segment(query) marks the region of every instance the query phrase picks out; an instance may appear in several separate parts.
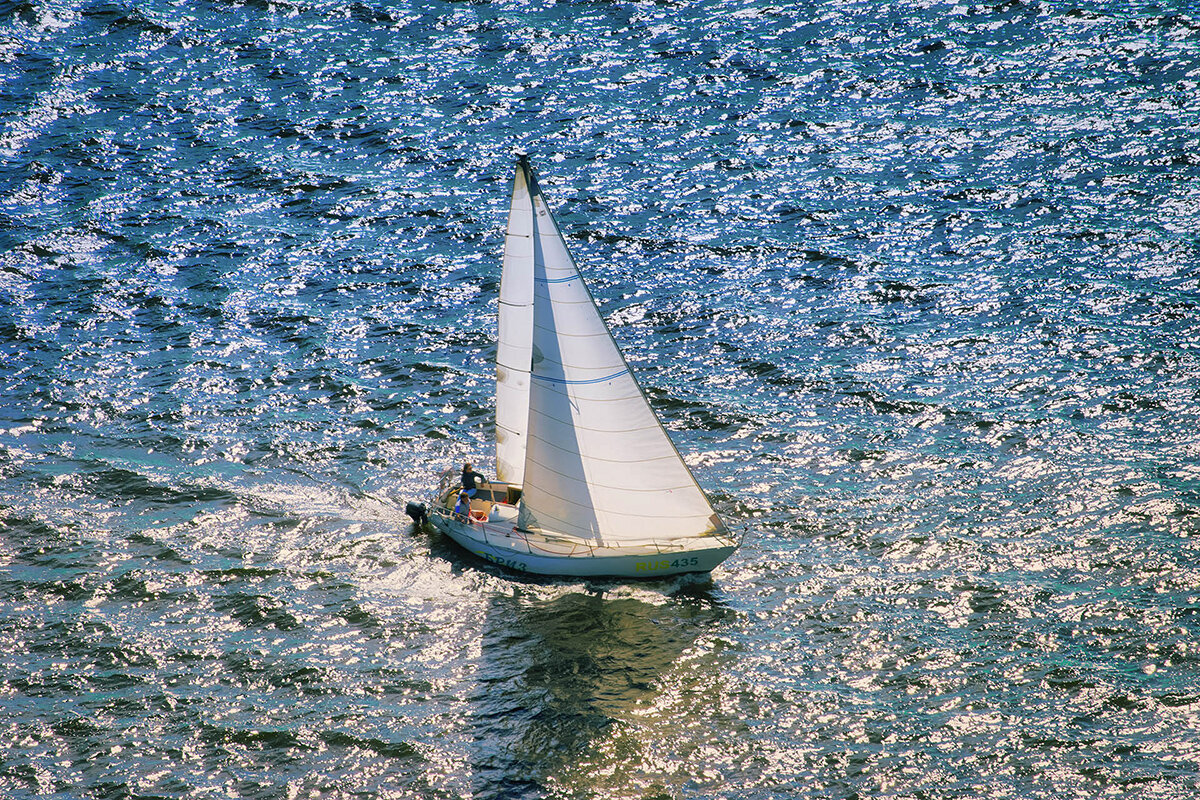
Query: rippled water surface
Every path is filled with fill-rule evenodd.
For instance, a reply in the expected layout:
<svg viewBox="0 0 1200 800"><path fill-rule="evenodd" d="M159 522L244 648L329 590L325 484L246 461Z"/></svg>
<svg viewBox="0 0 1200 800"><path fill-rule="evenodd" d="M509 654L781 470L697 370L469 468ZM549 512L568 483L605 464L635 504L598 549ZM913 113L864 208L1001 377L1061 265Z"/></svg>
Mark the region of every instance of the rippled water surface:
<svg viewBox="0 0 1200 800"><path fill-rule="evenodd" d="M1200 18L1191 2L677 2L58 2L0 3L0 797L960 798L1194 797L1200 788ZM502 232L516 149L529 151L617 339L716 507L748 530L744 547L711 576L644 583L529 581L498 571L411 527L401 510L447 467L470 458L490 473L493 338Z"/></svg>

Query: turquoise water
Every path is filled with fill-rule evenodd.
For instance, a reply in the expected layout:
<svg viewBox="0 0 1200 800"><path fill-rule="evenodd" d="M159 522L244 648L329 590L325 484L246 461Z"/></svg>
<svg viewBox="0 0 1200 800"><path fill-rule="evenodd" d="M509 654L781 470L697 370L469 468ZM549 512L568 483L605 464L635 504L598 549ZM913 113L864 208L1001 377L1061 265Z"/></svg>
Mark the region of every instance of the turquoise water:
<svg viewBox="0 0 1200 800"><path fill-rule="evenodd" d="M61 2L0 4L0 797L797 798L1192 798L1200 788L1200 20L1190 3L605 3ZM471 458L489 474L493 339L502 234L516 150L529 151L575 254L635 372L720 512L748 529L744 546L713 575L644 583L531 581L499 571L408 525L403 504L426 496L443 469Z"/></svg>

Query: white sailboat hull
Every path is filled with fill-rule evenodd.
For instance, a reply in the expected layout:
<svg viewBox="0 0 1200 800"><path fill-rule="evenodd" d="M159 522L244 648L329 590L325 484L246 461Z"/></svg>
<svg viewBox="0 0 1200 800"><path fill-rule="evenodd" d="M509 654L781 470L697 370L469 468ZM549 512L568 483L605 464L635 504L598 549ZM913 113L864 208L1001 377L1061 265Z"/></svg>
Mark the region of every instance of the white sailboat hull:
<svg viewBox="0 0 1200 800"><path fill-rule="evenodd" d="M514 528L511 523L463 522L435 508L428 518L433 526L463 548L485 560L515 571L548 576L582 577L655 578L686 573L710 571L726 559L737 547L737 542L722 538L697 539L673 547L657 544L612 547L596 546L582 541L531 533Z"/></svg>

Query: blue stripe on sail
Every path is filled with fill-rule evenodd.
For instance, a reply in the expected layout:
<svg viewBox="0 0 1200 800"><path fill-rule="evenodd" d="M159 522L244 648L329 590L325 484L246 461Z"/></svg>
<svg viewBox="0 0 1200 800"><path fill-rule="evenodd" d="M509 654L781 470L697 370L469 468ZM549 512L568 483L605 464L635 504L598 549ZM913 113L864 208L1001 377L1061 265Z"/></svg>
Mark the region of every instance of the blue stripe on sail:
<svg viewBox="0 0 1200 800"><path fill-rule="evenodd" d="M535 281L546 284L553 284L564 283L575 279L579 277L578 275L572 275L567 277L554 279L542 278L535 278Z"/></svg>
<svg viewBox="0 0 1200 800"><path fill-rule="evenodd" d="M553 383L568 385L577 385L594 384L608 381L627 373L629 369L624 369L604 377L586 380L570 380L534 374L530 377Z"/></svg>

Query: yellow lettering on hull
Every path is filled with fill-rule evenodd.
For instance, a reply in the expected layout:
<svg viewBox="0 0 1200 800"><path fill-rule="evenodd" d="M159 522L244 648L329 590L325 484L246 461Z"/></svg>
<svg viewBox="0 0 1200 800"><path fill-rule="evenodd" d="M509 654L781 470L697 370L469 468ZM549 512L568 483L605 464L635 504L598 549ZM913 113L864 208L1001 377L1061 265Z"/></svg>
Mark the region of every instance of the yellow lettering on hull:
<svg viewBox="0 0 1200 800"><path fill-rule="evenodd" d="M649 562L639 562L635 563L635 572L653 572L671 569L676 569L694 567L699 567L699 559L696 557L683 557L670 560L661 560Z"/></svg>

